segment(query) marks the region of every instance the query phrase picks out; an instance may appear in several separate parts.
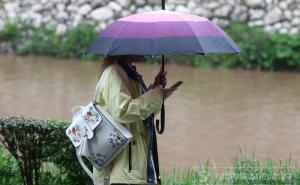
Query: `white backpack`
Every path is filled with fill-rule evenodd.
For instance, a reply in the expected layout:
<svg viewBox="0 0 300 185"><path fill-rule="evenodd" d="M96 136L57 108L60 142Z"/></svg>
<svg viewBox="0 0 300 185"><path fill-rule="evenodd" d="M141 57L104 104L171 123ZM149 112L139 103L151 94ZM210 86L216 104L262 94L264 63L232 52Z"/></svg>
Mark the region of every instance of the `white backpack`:
<svg viewBox="0 0 300 185"><path fill-rule="evenodd" d="M103 109L96 101L94 101L83 107L77 106L72 109L73 117L71 125L67 128L66 133L76 148L76 152L78 159L80 163L83 168L92 179L96 185L101 185L99 180L88 168L84 163L82 159L82 156L87 158L93 165L96 169L100 170L107 166L122 150L131 140L133 136L124 126L119 123L115 122L110 114ZM80 108L77 112L74 110Z"/></svg>

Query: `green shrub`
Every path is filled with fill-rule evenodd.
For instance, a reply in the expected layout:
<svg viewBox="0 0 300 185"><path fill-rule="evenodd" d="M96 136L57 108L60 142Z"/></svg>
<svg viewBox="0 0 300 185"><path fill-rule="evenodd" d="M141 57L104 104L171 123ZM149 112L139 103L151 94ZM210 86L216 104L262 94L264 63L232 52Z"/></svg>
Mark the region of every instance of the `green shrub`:
<svg viewBox="0 0 300 185"><path fill-rule="evenodd" d="M7 22L6 22L3 28L0 33L0 40L1 42L8 41L14 43L15 43L18 36L19 31L20 31L17 26L17 23L13 21L9 21Z"/></svg>
<svg viewBox="0 0 300 185"><path fill-rule="evenodd" d="M62 38L59 49L60 49L58 55L62 57L75 57L80 58L85 55L85 53L87 49L92 42L96 37L97 36L97 32L94 27L87 24L80 24L72 30L70 31Z"/></svg>
<svg viewBox="0 0 300 185"><path fill-rule="evenodd" d="M15 159L19 168L23 183L27 185L49 184L53 185L58 184L70 184L74 185L91 184L91 181L77 161L74 147L67 137L65 131L70 122L66 121L40 120L27 118L9 117L0 119L0 141Z"/></svg>
<svg viewBox="0 0 300 185"><path fill-rule="evenodd" d="M241 52L240 55L223 57L225 62L229 63L230 66L237 67L242 67L248 69L260 68L265 69L272 69L276 66L274 66L273 52L274 54L273 44L271 41L271 34L264 32L261 28L255 27L250 27L244 24L235 22L235 23L230 24L230 26L226 28L226 32L233 38L241 48Z"/></svg>
<svg viewBox="0 0 300 185"><path fill-rule="evenodd" d="M13 21L9 21L5 23L3 28L0 32L0 43L3 42L8 42L12 45L12 49L15 50L16 50L16 45L17 45L20 32L20 30L16 22Z"/></svg>
<svg viewBox="0 0 300 185"><path fill-rule="evenodd" d="M56 35L56 25L49 25L36 28L30 24L18 21L10 21L5 24L4 29L0 31L0 42L9 42L12 44L13 48L17 54L24 55L32 54L39 55L56 56L64 58L72 58L74 57L79 58L83 57L87 59L97 59L100 57L90 56L85 56L85 52L91 43L96 37L97 33L96 29L92 26L84 23L80 24L74 28L63 35Z"/></svg>
<svg viewBox="0 0 300 185"><path fill-rule="evenodd" d="M8 154L4 154L4 153L1 147L0 150L0 184L3 185L10 185L15 184L13 185L21 184L22 182L21 176L20 173L19 168L16 161L12 156Z"/></svg>
<svg viewBox="0 0 300 185"><path fill-rule="evenodd" d="M61 42L60 38L55 34L56 28L53 26L49 26L45 27L41 27L37 28L32 27L29 29L33 31L30 35L30 39L27 39L19 44L18 47L17 53L21 54L22 55L30 54L43 55L56 56L59 52L60 54L59 47L59 46Z"/></svg>
<svg viewBox="0 0 300 185"><path fill-rule="evenodd" d="M233 23L225 30L238 44L241 48L241 52L239 56L234 58L232 57L227 58L229 62L234 63L235 66L240 66L249 69L253 69L257 68L269 70L288 69L300 69L300 53L299 55L300 47L300 34L296 34L292 35L288 34L272 33L268 33L264 32L262 28L256 27L250 27L244 24L240 23Z"/></svg>
<svg viewBox="0 0 300 185"><path fill-rule="evenodd" d="M292 35L276 33L272 35L271 39L274 44L274 55L276 56L277 68L278 69L282 68L289 69L299 69L300 67L300 34L298 35Z"/></svg>

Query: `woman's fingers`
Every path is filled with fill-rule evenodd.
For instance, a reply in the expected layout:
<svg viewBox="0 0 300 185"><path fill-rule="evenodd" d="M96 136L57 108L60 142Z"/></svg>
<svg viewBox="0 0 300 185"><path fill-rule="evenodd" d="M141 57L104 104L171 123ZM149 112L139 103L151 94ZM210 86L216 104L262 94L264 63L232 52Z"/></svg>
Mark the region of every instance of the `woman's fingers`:
<svg viewBox="0 0 300 185"><path fill-rule="evenodd" d="M176 86L175 88L165 88L161 85L157 86L162 90L164 99L165 99L172 95L175 90L177 90Z"/></svg>
<svg viewBox="0 0 300 185"><path fill-rule="evenodd" d="M162 77L157 77L155 78L156 84L161 85L165 87L167 84L167 80L166 76L160 76Z"/></svg>
<svg viewBox="0 0 300 185"><path fill-rule="evenodd" d="M160 77L162 77L167 75L167 71L164 71L164 73L161 69L158 74L155 76Z"/></svg>
<svg viewBox="0 0 300 185"><path fill-rule="evenodd" d="M153 84L157 85L161 85L165 87L167 84L167 78L166 77L167 71L161 72L163 71L160 71L155 78L155 83Z"/></svg>
<svg viewBox="0 0 300 185"><path fill-rule="evenodd" d="M170 91L174 91L177 90L177 87L170 87L169 89Z"/></svg>
<svg viewBox="0 0 300 185"><path fill-rule="evenodd" d="M165 78L163 78L160 80L160 84L164 86L164 88L167 84L167 79Z"/></svg>

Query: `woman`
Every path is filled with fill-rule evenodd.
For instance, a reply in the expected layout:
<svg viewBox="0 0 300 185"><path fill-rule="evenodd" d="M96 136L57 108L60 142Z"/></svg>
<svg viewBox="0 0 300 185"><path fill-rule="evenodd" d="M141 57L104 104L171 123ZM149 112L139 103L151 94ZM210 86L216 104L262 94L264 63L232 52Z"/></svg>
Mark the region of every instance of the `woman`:
<svg viewBox="0 0 300 185"><path fill-rule="evenodd" d="M160 184L159 169L157 152L156 137L153 121L154 115L160 110L163 100L170 96L177 88L163 88L167 85L166 74L161 71L155 78L154 83L147 88L144 83L141 75L137 72L133 63L141 62L145 58L142 56L130 56L123 56L107 57L104 62L105 68L97 85L96 101L106 110L112 115L114 119L125 126L133 134L133 139L125 149L104 169L99 171L94 168L94 173L99 177L100 181L106 185L111 184Z"/></svg>

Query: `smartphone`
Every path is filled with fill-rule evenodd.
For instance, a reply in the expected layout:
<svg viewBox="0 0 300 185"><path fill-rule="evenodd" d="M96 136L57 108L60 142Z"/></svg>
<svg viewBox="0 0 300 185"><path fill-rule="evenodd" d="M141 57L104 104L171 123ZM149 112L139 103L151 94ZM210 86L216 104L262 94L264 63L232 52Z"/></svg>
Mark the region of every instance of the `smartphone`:
<svg viewBox="0 0 300 185"><path fill-rule="evenodd" d="M183 81L178 81L169 88L176 88L183 84Z"/></svg>

